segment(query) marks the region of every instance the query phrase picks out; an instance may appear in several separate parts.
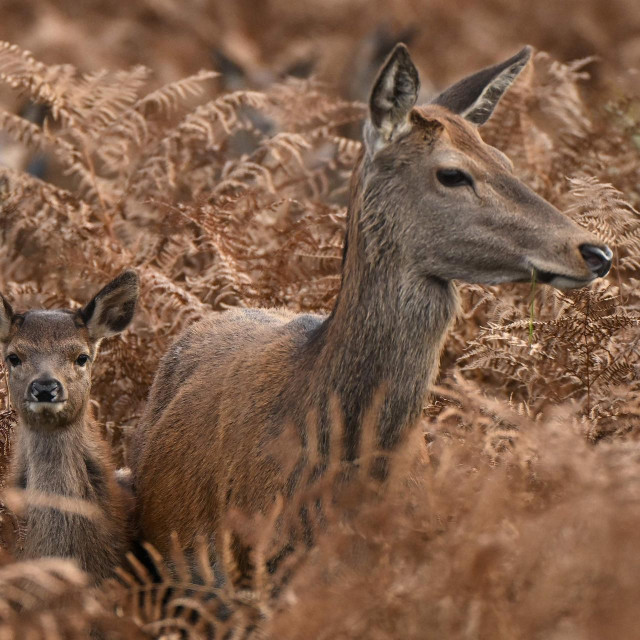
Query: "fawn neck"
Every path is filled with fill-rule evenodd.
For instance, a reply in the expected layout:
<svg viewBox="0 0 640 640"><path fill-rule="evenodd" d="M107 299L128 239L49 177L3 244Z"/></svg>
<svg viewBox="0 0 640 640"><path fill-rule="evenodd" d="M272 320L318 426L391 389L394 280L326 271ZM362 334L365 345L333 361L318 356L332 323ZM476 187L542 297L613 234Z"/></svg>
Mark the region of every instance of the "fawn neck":
<svg viewBox="0 0 640 640"><path fill-rule="evenodd" d="M411 272L405 265L401 247L389 242L372 253L370 244L363 236L364 200L358 192L362 181L357 176L350 207L343 265L342 284L334 310L322 327L319 357L322 369L332 383L332 388L341 400L346 430L346 457L351 460L356 456L362 417L373 402L377 392L383 393L384 400L378 420L379 444L384 448L392 448L419 417L430 385L437 374L441 352L448 329L457 311L458 301L457 290L452 282ZM366 219L383 220L386 212L371 210L372 204L366 212Z"/></svg>
<svg viewBox="0 0 640 640"><path fill-rule="evenodd" d="M19 445L22 450L22 458L25 462L25 488L38 491L76 497L87 498L91 482L89 477L91 470L95 465L96 454L90 432L91 422L87 415L83 414L73 422L58 430L46 433L33 430L21 425L19 440Z"/></svg>

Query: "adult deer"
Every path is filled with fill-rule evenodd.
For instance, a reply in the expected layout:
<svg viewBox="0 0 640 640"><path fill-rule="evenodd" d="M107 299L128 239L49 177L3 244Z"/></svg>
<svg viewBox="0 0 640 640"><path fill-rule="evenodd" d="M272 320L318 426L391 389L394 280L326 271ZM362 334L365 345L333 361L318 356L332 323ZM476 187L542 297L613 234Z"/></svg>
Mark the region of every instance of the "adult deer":
<svg viewBox="0 0 640 640"><path fill-rule="evenodd" d="M128 548L130 500L117 483L107 444L99 435L90 410L91 369L101 340L124 330L133 317L138 294L138 277L133 271L126 271L106 286L85 306L77 311L59 310L34 310L16 314L5 298L0 294L0 340L9 374L10 399L18 418L17 436L9 485L26 491L26 531L23 548L17 553L23 557L59 556L72 558L98 582L109 575Z"/></svg>
<svg viewBox="0 0 640 640"><path fill-rule="evenodd" d="M454 280L488 284L528 281L535 272L537 281L563 288L582 287L609 272L612 252L514 177L511 162L499 151L484 143L477 131L532 55L528 46L508 60L463 79L423 107L415 107L419 86L418 73L404 44L396 47L382 67L372 89L362 156L353 174L340 293L329 317L275 311L239 309L209 316L187 329L162 359L133 447L132 459L142 535L166 552L171 531L176 529L182 545L192 545L197 534L215 534L227 509L235 506L250 512L267 509L278 493L295 487L296 475L288 476L269 453L269 447L286 424L293 422L305 442L307 416L314 411L319 417L317 451L328 456L330 397L338 397L345 420L344 453L349 460L358 456L360 420L383 384L386 393L379 414L378 445L390 450L416 422L438 366L443 341L458 306Z"/></svg>

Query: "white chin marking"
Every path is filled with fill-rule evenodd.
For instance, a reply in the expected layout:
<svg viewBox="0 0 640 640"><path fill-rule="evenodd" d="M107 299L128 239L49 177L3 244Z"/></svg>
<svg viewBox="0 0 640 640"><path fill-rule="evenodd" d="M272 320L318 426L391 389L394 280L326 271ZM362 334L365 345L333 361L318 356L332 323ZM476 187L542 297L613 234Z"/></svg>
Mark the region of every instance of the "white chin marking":
<svg viewBox="0 0 640 640"><path fill-rule="evenodd" d="M57 413L61 411L66 404L66 400L61 402L31 402L27 403L27 407L31 412L36 413L42 413L46 412L53 413Z"/></svg>

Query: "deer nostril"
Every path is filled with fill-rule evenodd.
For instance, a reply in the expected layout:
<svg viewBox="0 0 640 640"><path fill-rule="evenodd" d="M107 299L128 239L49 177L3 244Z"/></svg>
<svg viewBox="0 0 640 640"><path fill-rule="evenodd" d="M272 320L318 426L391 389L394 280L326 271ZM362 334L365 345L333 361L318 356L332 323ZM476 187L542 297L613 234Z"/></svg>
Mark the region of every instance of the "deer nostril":
<svg viewBox="0 0 640 640"><path fill-rule="evenodd" d="M57 402L62 394L62 386L60 382L54 379L39 379L32 382L29 389L29 395L32 401L39 402Z"/></svg>
<svg viewBox="0 0 640 640"><path fill-rule="evenodd" d="M599 246L584 244L580 246L581 254L590 270L599 277L603 277L608 273L612 263L612 252L610 248L605 245Z"/></svg>

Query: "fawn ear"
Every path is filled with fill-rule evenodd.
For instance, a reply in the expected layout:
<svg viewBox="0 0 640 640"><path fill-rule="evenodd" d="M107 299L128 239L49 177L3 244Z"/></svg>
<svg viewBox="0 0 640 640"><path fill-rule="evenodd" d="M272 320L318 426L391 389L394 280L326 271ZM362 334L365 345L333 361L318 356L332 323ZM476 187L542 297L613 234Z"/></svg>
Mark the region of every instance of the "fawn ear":
<svg viewBox="0 0 640 640"><path fill-rule="evenodd" d="M90 338L95 341L117 334L124 330L132 320L134 314L139 292L139 280L137 274L132 270L127 270L118 276L95 295L91 301L77 312L78 315L88 329Z"/></svg>
<svg viewBox="0 0 640 640"><path fill-rule="evenodd" d="M0 341L5 341L9 338L10 332L14 317L14 313L12 307L2 294L0 294Z"/></svg>
<svg viewBox="0 0 640 640"><path fill-rule="evenodd" d="M531 57L532 51L531 46L526 46L514 56L503 62L484 69L464 78L447 89L430 102L441 105L462 116L469 121L477 125L482 125L489 119L501 98L523 69Z"/></svg>
<svg viewBox="0 0 640 640"><path fill-rule="evenodd" d="M369 119L365 126L365 144L370 152L376 151L403 132L409 129L409 114L416 102L420 86L418 72L410 57L407 47L400 42L395 47L379 71L371 93L369 104Z"/></svg>

